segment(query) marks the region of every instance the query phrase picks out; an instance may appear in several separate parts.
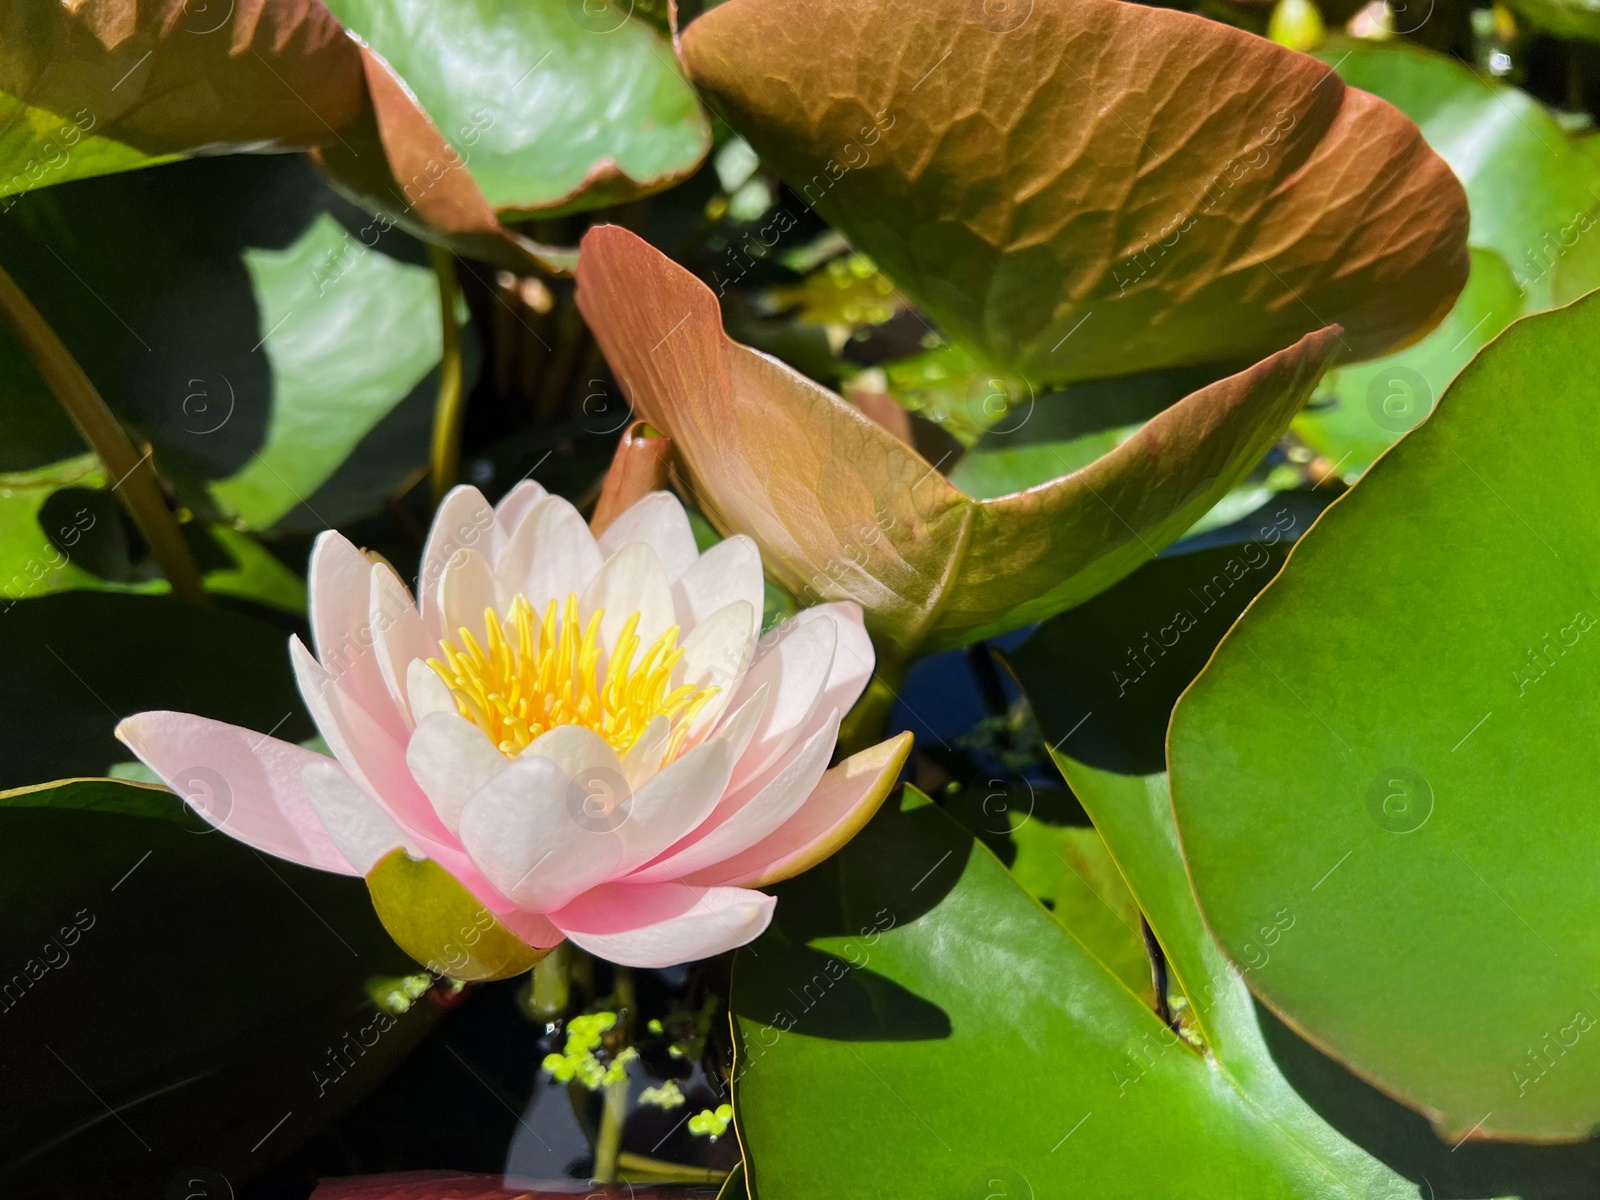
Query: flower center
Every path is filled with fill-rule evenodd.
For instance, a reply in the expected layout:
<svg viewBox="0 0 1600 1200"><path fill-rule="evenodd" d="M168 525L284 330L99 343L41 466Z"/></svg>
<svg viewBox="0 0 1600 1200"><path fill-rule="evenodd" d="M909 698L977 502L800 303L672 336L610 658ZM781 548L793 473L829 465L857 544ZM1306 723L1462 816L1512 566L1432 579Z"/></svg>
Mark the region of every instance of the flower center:
<svg viewBox="0 0 1600 1200"><path fill-rule="evenodd" d="M657 716L667 716L673 727L663 761L670 761L680 752L694 718L719 689L685 685L669 691L670 676L685 652L677 644L678 626L671 627L639 655L638 611L626 620L605 669L600 667L599 633L603 611L593 613L585 627L579 624L577 595L569 594L558 616L557 602L551 600L540 622L526 597L518 594L504 622L493 610L486 610L487 648L464 627L458 631L463 650L448 640L440 643L441 658L427 662L450 688L462 716L479 726L506 757L514 757L544 732L562 725L582 725L603 737L620 755L628 750Z"/></svg>

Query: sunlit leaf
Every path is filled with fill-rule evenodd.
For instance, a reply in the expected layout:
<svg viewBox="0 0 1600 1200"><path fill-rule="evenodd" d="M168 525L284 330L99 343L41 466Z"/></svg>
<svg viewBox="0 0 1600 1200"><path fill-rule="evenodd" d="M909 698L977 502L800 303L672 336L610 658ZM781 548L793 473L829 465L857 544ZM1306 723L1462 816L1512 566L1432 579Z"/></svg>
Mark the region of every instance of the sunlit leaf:
<svg viewBox="0 0 1600 1200"><path fill-rule="evenodd" d="M333 195L303 159L279 157L195 161L112 179L86 181L20 198L12 210L0 258L83 366L115 412L154 445L156 462L198 511L260 530L283 524L313 530L365 516L425 461L441 335L437 286L420 246ZM4 402L0 407L4 467L41 467L84 450L82 442L9 336L0 333ZM364 442L379 452L360 460Z"/></svg>
<svg viewBox="0 0 1600 1200"><path fill-rule="evenodd" d="M90 0L69 5L55 0L12 0L0 12L0 196L147 165L198 152L282 150L317 146L335 140L365 103L358 50L319 3L291 0L179 5L148 0Z"/></svg>
<svg viewBox="0 0 1600 1200"><path fill-rule="evenodd" d="M1325 1128L1309 1135L1300 1123L1314 1116L1231 1084L1201 1053L1167 1027L1011 880L990 853L926 803L902 812L886 812L836 858L781 890L775 927L736 961L731 1000L742 1041L735 1067L737 1115L754 1187L765 1200L824 1195L1173 1195L1368 1199L1414 1195L1411 1186Z"/></svg>
<svg viewBox="0 0 1600 1200"><path fill-rule="evenodd" d="M805 602L848 598L862 603L873 631L902 647L961 644L1049 616L1106 588L1182 533L1258 461L1339 349L1338 331L1325 330L1245 371L1202 388L1165 410L1112 452L1044 487L978 502L962 494L915 452L833 393L723 334L715 297L702 283L632 235L616 227L598 227L586 236L579 268L579 304L637 413L671 436L695 503L721 530L754 536L770 574Z"/></svg>
<svg viewBox="0 0 1600 1200"><path fill-rule="evenodd" d="M1308 58L1219 23L1167 9L1106 0L998 5L946 0L906 7L825 0L798 8L781 0L728 0L688 26L681 45L685 62L714 105L809 204L842 231L953 336L985 348L994 361L1042 384L1096 378L1173 365L1250 362L1332 322L1343 325L1351 358L1371 357L1418 338L1442 318L1466 279L1466 207L1460 186L1400 113Z"/></svg>
<svg viewBox="0 0 1600 1200"><path fill-rule="evenodd" d="M1296 423L1296 430L1350 481L1358 477L1385 448L1424 418L1457 371L1515 317L1567 302L1600 285L1600 216L1600 163L1536 100L1518 89L1480 75L1454 59L1405 41L1375 42L1341 38L1328 42L1318 53L1349 84L1378 94L1417 123L1430 146L1445 159L1466 187L1471 209L1472 270L1468 283L1450 317L1420 343L1376 362L1340 368L1329 375L1324 395Z"/></svg>
<svg viewBox="0 0 1600 1200"><path fill-rule="evenodd" d="M417 129L402 108L420 105L453 154L442 166L469 174L489 206L503 219L596 207L636 198L680 181L697 167L710 148L710 127L663 37L643 22L629 18L626 7L555 0L330 0L329 8L400 76L406 89L375 88L373 98L386 149L395 167L414 157L417 146L400 143ZM429 173L418 179L402 169L395 173L408 193L427 189L436 179Z"/></svg>
<svg viewBox="0 0 1600 1200"><path fill-rule="evenodd" d="M1593 789L1600 766L1600 661L1592 655L1600 559L1600 489L1587 446L1596 415L1592 349L1600 335L1600 296L1514 324L1458 376L1430 419L1404 439L1325 515L1242 619L1176 709L1169 738L1174 807L1191 876L1209 925L1260 998L1361 1075L1423 1112L1453 1141L1469 1134L1547 1140L1582 1138L1600 1121L1599 1040L1584 1034L1599 1018L1600 937L1590 916L1600 902ZM1264 945L1261 930L1283 913L1295 925L1279 942Z"/></svg>

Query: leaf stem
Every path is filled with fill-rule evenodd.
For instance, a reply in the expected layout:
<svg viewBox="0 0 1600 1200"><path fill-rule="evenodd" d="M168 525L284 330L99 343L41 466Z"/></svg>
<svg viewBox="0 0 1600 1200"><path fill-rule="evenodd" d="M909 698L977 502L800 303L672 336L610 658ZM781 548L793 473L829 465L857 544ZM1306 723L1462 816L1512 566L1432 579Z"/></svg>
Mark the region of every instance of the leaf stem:
<svg viewBox="0 0 1600 1200"><path fill-rule="evenodd" d="M602 1183L617 1182L623 1129L632 1086L625 1073L616 1082L606 1085L600 1126L595 1145L595 1180ZM617 964L614 968L614 996L618 1009L618 1022L624 1045L632 1045L632 1027L637 1008L633 977L629 968Z"/></svg>
<svg viewBox="0 0 1600 1200"><path fill-rule="evenodd" d="M430 476L434 501L436 505L455 482L459 473L460 447L465 411L460 327L456 319L458 288L452 254L445 248L429 245L429 255L438 283L441 316L442 346L430 457Z"/></svg>
<svg viewBox="0 0 1600 1200"><path fill-rule="evenodd" d="M726 1180L729 1173L715 1168L691 1166L657 1159L629 1152L622 1152L617 1159L623 1181L646 1183L719 1184Z"/></svg>
<svg viewBox="0 0 1600 1200"><path fill-rule="evenodd" d="M565 1014L569 1005L571 988L570 945L563 941L537 963L533 969L529 1003L529 1009L537 1019L549 1022L557 1020Z"/></svg>
<svg viewBox="0 0 1600 1200"><path fill-rule="evenodd" d="M162 495L149 449L142 456L77 361L8 273L0 267L0 323L10 330L76 428L115 481L111 489L118 493L176 596L202 607L209 603L200 573L176 519Z"/></svg>
<svg viewBox="0 0 1600 1200"><path fill-rule="evenodd" d="M606 1086L600 1127L596 1141L594 1176L598 1183L612 1183L617 1181L623 1124L628 1106L630 1082L625 1077Z"/></svg>

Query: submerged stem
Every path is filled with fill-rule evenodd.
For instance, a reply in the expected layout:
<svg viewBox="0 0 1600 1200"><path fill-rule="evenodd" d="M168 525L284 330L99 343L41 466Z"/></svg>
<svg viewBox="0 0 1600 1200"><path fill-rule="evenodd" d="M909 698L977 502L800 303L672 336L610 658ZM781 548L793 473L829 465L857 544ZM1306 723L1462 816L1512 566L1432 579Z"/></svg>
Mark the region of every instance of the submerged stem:
<svg viewBox="0 0 1600 1200"><path fill-rule="evenodd" d="M561 942L533 967L529 1008L537 1020L553 1021L561 1017L569 1006L571 989L570 948L569 943Z"/></svg>
<svg viewBox="0 0 1600 1200"><path fill-rule="evenodd" d="M164 501L148 451L142 457L120 423L64 344L12 278L0 268L0 321L10 330L67 415L115 481L111 489L118 493L149 547L150 552L177 595L199 606L209 603L200 573L175 517Z"/></svg>
<svg viewBox="0 0 1600 1200"><path fill-rule="evenodd" d="M623 1129L630 1097L630 1082L623 1072L620 1079L606 1085L600 1126L595 1145L595 1179L603 1184L617 1181ZM632 1045L632 1027L637 1008L633 978L629 968L619 965L614 968L614 991L618 1009L618 1023L625 1044Z"/></svg>
<svg viewBox="0 0 1600 1200"><path fill-rule="evenodd" d="M437 246L429 246L429 256L438 282L441 316L442 348L430 456L430 476L434 501L438 503L456 481L459 471L461 438L465 412L460 326L456 320L457 286L453 257L449 251Z"/></svg>

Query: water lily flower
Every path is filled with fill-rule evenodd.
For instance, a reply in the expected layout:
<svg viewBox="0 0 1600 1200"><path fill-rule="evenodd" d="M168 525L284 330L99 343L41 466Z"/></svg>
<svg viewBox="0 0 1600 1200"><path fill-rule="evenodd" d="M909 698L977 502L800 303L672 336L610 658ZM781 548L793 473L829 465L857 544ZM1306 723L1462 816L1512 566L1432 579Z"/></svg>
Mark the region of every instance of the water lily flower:
<svg viewBox="0 0 1600 1200"><path fill-rule="evenodd" d="M648 968L690 961L748 943L768 926L775 899L755 889L802 871L839 848L883 802L910 747L905 734L830 767L840 723L873 674L874 652L855 603L818 604L762 637L763 576L760 555L749 537L732 537L700 554L681 503L668 491L645 494L596 537L569 502L525 481L493 508L473 487L455 488L440 505L423 554L417 605L395 571L332 531L317 538L308 574L314 654L296 637L289 644L300 692L333 756L184 712L145 712L121 722L117 736L216 827L259 850L315 868L366 876L377 901L380 862L431 860L534 954L567 939L612 962ZM391 932L412 955L423 955L377 905Z"/></svg>

